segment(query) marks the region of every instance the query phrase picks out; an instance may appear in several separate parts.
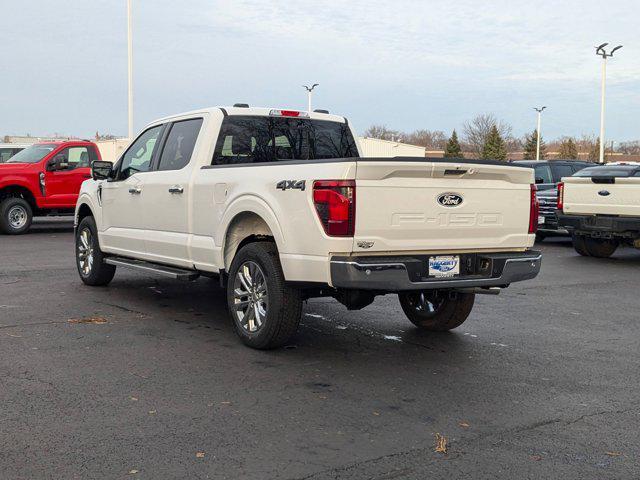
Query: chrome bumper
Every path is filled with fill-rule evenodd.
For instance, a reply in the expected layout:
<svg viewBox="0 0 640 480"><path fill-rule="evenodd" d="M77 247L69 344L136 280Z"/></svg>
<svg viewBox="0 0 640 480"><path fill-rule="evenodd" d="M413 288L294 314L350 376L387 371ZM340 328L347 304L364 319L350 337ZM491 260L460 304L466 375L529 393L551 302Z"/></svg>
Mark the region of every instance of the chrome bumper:
<svg viewBox="0 0 640 480"><path fill-rule="evenodd" d="M526 252L494 253L461 255L461 261L477 265L488 265L485 270L475 269L470 264L468 273L452 277L430 277L426 273L429 255L422 256L374 257L333 257L330 262L331 280L334 288L374 290L392 292L433 289L480 287L503 287L515 282L531 279L537 276L541 266L542 254L538 251L528 251Z"/></svg>

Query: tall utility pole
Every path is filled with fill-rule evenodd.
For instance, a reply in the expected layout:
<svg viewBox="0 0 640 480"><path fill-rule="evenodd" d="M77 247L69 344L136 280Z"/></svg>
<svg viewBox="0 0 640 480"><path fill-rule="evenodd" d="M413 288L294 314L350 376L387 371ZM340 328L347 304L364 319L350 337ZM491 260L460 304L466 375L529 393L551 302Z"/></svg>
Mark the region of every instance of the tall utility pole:
<svg viewBox="0 0 640 480"><path fill-rule="evenodd" d="M607 53L605 48L609 43L604 43L596 47L596 55L601 56L603 60L602 65L601 97L601 110L600 127L599 150L599 158L600 164L604 162L605 127L605 99L606 77L606 73L607 57L613 57L614 52L623 47L620 45L612 49L610 53Z"/></svg>
<svg viewBox="0 0 640 480"><path fill-rule="evenodd" d="M541 108L534 107L534 111L535 109L537 113L537 131L536 129L537 135L536 156L536 160L540 160L540 155L541 133L541 114L546 108L546 106L542 106Z"/></svg>
<svg viewBox="0 0 640 480"><path fill-rule="evenodd" d="M127 0L127 14L128 36L128 134L129 140L133 140L133 62L132 28L132 17L131 8L132 0Z"/></svg>
<svg viewBox="0 0 640 480"><path fill-rule="evenodd" d="M320 84L315 83L310 87L306 85L302 86L307 90L308 102L308 112L311 112L311 108L312 102L311 103L312 95L312 91Z"/></svg>

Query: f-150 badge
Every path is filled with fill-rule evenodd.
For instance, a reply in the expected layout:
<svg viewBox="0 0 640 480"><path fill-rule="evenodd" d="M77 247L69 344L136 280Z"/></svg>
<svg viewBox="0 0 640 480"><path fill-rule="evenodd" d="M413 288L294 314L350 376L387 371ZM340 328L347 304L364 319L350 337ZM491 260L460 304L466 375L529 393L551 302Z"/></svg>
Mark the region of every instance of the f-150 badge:
<svg viewBox="0 0 640 480"><path fill-rule="evenodd" d="M446 207L453 207L461 205L463 201L463 196L453 193L443 193L437 197L438 203Z"/></svg>

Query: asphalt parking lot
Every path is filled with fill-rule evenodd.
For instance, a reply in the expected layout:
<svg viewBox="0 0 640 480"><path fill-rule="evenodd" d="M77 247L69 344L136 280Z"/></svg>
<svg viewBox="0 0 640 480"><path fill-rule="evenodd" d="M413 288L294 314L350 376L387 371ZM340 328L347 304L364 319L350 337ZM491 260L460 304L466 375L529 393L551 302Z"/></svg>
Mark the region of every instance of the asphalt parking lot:
<svg viewBox="0 0 640 480"><path fill-rule="evenodd" d="M6 479L74 478L218 479L511 478L616 479L640 477L640 337L639 252L623 248L608 260L580 258L566 240L546 240L542 273L536 280L512 286L499 296L481 296L468 322L449 334L420 334L404 317L394 296L380 298L370 308L352 313L331 300L314 300L307 303L299 334L287 348L265 353L241 346L228 323L223 292L210 279L179 283L120 269L109 288L86 288L78 279L73 257L73 234L67 221L44 221L25 237L0 237L0 478ZM436 433L447 439L447 453L435 452Z"/></svg>

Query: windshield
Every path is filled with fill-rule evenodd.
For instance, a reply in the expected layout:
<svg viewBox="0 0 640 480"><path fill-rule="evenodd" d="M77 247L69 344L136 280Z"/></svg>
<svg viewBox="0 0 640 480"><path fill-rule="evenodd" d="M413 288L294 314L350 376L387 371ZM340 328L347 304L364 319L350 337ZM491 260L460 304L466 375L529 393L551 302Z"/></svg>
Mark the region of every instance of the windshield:
<svg viewBox="0 0 640 480"><path fill-rule="evenodd" d="M38 145L33 145L25 149L11 157L6 163L36 163L43 159L43 158L58 146L55 144L36 144Z"/></svg>
<svg viewBox="0 0 640 480"><path fill-rule="evenodd" d="M640 170L640 166L627 165L629 166L605 166L591 167L581 170L572 176L579 177L598 177L602 176L611 177L628 177L633 176L636 172Z"/></svg>
<svg viewBox="0 0 640 480"><path fill-rule="evenodd" d="M325 159L359 157L355 141L347 124L338 122L295 118L252 116L229 116L224 119L216 146L213 161L214 165L275 162L280 161Z"/></svg>

